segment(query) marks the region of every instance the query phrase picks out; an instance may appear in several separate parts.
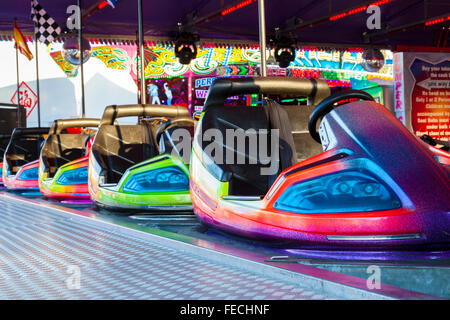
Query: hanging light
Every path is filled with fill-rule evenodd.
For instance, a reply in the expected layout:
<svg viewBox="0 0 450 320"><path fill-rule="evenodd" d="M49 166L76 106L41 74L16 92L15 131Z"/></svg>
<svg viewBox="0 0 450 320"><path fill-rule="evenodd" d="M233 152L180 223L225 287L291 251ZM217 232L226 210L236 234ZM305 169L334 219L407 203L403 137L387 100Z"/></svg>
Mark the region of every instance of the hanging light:
<svg viewBox="0 0 450 320"><path fill-rule="evenodd" d="M296 52L294 48L287 47L285 48L280 47L275 49L275 58L278 63L280 68L287 68L290 64L291 62L295 60L295 52Z"/></svg>
<svg viewBox="0 0 450 320"><path fill-rule="evenodd" d="M289 36L282 35L277 27L275 38L270 40L271 46L275 48L274 50L274 54L276 62L278 62L279 67L283 68L287 68L290 64L290 63L294 61L296 56L296 41L293 37Z"/></svg>
<svg viewBox="0 0 450 320"><path fill-rule="evenodd" d="M76 65L80 65L80 59L81 61L80 54L78 37L73 36L65 40L63 47L63 55L66 61L67 61L71 64ZM91 47L89 41L83 37L82 41L82 45L84 50L83 55L83 64L89 60L90 56Z"/></svg>
<svg viewBox="0 0 450 320"><path fill-rule="evenodd" d="M175 41L175 55L179 60L180 63L185 65L190 64L191 60L195 59L197 55L197 44L199 40L199 36L197 34L186 32L181 32L178 37Z"/></svg>
<svg viewBox="0 0 450 320"><path fill-rule="evenodd" d="M183 44L184 45L177 45L175 48L175 54L181 64L187 65L190 64L191 60L195 59L195 58L197 54L197 49L195 46Z"/></svg>
<svg viewBox="0 0 450 320"><path fill-rule="evenodd" d="M380 70L384 65L385 61L384 55L382 53L379 49L375 49L371 48L365 50L362 56L362 66L366 71L371 72L376 72Z"/></svg>

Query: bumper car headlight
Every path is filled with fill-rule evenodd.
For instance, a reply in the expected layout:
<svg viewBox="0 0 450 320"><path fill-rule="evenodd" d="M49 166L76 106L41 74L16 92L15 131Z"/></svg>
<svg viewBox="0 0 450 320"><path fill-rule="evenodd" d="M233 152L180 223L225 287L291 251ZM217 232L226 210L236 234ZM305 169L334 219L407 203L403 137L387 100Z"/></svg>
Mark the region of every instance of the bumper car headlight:
<svg viewBox="0 0 450 320"><path fill-rule="evenodd" d="M349 171L331 174L296 184L290 187L279 197L274 206L277 209L290 212L301 213L331 213L354 212L362 212L397 209L401 206L400 201L390 188L368 173L363 173L359 171Z"/></svg>
<svg viewBox="0 0 450 320"><path fill-rule="evenodd" d="M88 182L88 167L82 167L80 168L64 172L57 178L56 183L62 185L76 185L87 184Z"/></svg>
<svg viewBox="0 0 450 320"><path fill-rule="evenodd" d="M165 167L137 174L129 178L122 188L123 191L127 192L140 193L157 192L180 191L189 189L189 180L185 173L179 167Z"/></svg>
<svg viewBox="0 0 450 320"><path fill-rule="evenodd" d="M22 171L20 175L18 177L19 180L31 181L32 180L38 180L39 176L39 172L38 167L32 167L34 168L27 169Z"/></svg>

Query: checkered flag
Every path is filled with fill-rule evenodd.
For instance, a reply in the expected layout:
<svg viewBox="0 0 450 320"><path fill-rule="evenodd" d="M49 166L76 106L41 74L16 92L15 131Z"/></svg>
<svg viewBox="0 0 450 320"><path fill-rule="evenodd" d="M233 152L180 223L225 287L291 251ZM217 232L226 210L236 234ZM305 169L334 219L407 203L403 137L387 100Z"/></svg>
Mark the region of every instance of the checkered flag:
<svg viewBox="0 0 450 320"><path fill-rule="evenodd" d="M38 40L48 45L61 33L61 29L57 23L48 14L42 7L38 2L38 0L31 0L31 18L35 23L35 33Z"/></svg>

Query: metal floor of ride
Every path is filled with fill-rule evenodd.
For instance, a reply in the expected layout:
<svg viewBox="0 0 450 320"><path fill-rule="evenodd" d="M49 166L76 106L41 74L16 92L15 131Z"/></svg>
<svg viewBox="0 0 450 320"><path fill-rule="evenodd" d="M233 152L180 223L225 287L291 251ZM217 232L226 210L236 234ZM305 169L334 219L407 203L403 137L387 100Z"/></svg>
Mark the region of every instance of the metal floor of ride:
<svg viewBox="0 0 450 320"><path fill-rule="evenodd" d="M249 299L427 299L447 297L445 292L450 285L444 284L430 293L425 290L413 291L407 285L402 288L383 283L381 290L368 290L365 271L368 263L332 263L303 259L293 263L267 261L278 252L247 244L224 235L199 232L200 225L194 216L180 214L169 216L139 215L128 217L122 217L106 212L97 212L90 206L72 208L52 203L39 197L26 198L0 190L0 299L230 299L234 300ZM394 265L394 283L398 284L398 273L406 279L417 274L416 282L426 282L430 276L420 274L411 265L398 268ZM427 273L432 272L433 286L447 276L450 271L445 260L441 266L423 269ZM390 271L383 267L384 279L388 279ZM79 270L79 288L73 283Z"/></svg>
<svg viewBox="0 0 450 320"><path fill-rule="evenodd" d="M107 226L94 225L88 221L80 221L69 215L50 208L45 210L35 205L0 197L0 299L329 299L334 297L302 287L225 265L197 256L118 231L112 232ZM75 270L79 270L80 279L79 284L72 277Z"/></svg>

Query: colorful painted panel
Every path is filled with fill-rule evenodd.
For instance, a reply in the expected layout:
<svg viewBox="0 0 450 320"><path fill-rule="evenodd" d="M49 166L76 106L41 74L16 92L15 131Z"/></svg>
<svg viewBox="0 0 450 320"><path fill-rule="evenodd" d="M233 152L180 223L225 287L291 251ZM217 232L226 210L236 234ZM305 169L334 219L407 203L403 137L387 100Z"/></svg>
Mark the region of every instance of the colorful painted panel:
<svg viewBox="0 0 450 320"><path fill-rule="evenodd" d="M198 47L197 57L188 65L180 64L174 53L173 46L157 45L145 47L144 56L146 65L145 72L146 79L153 78L215 76L255 76L259 74L259 67L260 53L258 48L220 47ZM382 51L386 59L385 65L378 73L374 74L365 71L362 66L362 52L357 51L347 52L314 50L297 50L296 59L287 70L274 65L273 50L269 55L269 65L275 75L300 77L305 75L301 70L308 69L321 71L320 77L335 80L350 80L350 78L366 79L368 75L384 78L392 79L392 51ZM91 57L101 59L108 68L128 70L134 81L137 80L138 68L140 59L137 55L137 46L129 44L99 45L92 44ZM49 53L69 78L77 75L77 67L69 64L64 58L62 52L62 44L55 43L49 46Z"/></svg>

